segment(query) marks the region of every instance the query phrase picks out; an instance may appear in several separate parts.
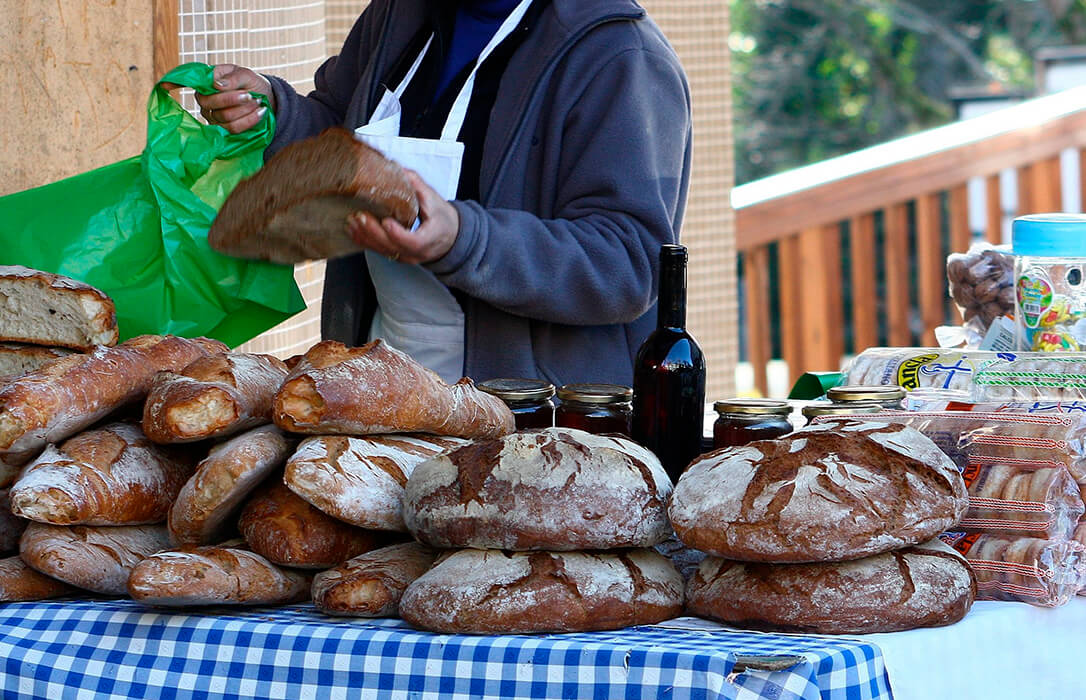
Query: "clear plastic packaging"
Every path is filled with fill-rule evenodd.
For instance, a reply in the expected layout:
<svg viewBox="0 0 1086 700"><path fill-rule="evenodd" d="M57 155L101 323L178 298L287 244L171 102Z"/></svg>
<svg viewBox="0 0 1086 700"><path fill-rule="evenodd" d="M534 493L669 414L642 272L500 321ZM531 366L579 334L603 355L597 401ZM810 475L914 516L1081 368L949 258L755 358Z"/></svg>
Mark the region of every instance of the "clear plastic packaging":
<svg viewBox="0 0 1086 700"><path fill-rule="evenodd" d="M966 557L978 580L978 599L1016 601L1044 607L1056 607L1066 604L1079 590L1086 581L1086 547L1073 540L1050 540L1038 538L959 532L947 532L940 536L942 540Z"/></svg>
<svg viewBox="0 0 1086 700"><path fill-rule="evenodd" d="M1037 214L1016 218L1012 225L1013 247L1015 259L1015 291L1016 347L1020 350L1043 352L1075 352L1086 349L1086 222L1086 216L1078 214Z"/></svg>
<svg viewBox="0 0 1086 700"><path fill-rule="evenodd" d="M967 334L967 343L971 346L979 345L994 320L1014 313L1014 259L1007 246L996 247L986 242L979 242L972 245L968 252L951 254L947 259L946 269L950 295L962 316Z"/></svg>

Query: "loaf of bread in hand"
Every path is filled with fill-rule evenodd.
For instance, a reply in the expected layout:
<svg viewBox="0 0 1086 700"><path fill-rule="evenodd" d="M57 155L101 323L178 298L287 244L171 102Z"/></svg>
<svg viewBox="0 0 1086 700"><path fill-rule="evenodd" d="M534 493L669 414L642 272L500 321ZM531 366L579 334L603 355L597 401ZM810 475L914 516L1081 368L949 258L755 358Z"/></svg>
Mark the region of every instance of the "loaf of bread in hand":
<svg viewBox="0 0 1086 700"><path fill-rule="evenodd" d="M410 228L418 215L417 197L401 166L355 138L351 131L335 126L316 136L292 143L277 153L255 174L239 183L223 204L208 233L208 241L214 249L231 256L290 263L313 259L329 259L363 250L345 230L349 215L361 212L380 220L390 217Z"/></svg>
<svg viewBox="0 0 1086 700"><path fill-rule="evenodd" d="M672 533L665 508L673 486L654 453L619 435L596 435L570 428L551 428L478 441L417 465L407 482L403 504L404 521L414 537L434 547L561 551L651 546L663 541Z"/></svg>
<svg viewBox="0 0 1086 700"><path fill-rule="evenodd" d="M509 553L495 550L466 549L452 553L408 586L399 604L400 616L412 625L435 632L453 634L508 634L605 630L660 622L681 615L683 600L683 579L666 558L647 548L612 553L558 552Z"/></svg>
<svg viewBox="0 0 1086 700"><path fill-rule="evenodd" d="M11 464L24 464L49 443L56 443L86 428L120 407L145 398L157 371L180 369L199 357L226 351L226 346L216 341L203 338L187 339L174 336L139 336L114 347L100 347L88 354L73 355L53 361L0 387L0 458Z"/></svg>
<svg viewBox="0 0 1086 700"><path fill-rule="evenodd" d="M68 349L17 343L0 343L0 381L8 380L38 369L53 360L70 355L74 352Z"/></svg>
<svg viewBox="0 0 1086 700"><path fill-rule="evenodd" d="M839 561L856 559L929 540L961 520L969 501L959 470L931 440L910 427L897 424L835 420L818 423L776 440L756 441L745 446L715 451L696 459L679 479L669 505L670 519L677 535L688 546L729 559L745 561L787 563Z"/></svg>
<svg viewBox="0 0 1086 700"><path fill-rule="evenodd" d="M342 436L322 436L305 439L288 461L284 475L284 483L305 500L331 516L360 527L371 529L406 532L402 511L404 488L408 478L419 463L467 443L465 439L422 434L373 436L361 438Z"/></svg>
<svg viewBox="0 0 1086 700"><path fill-rule="evenodd" d="M66 526L49 525L31 522L23 534L20 545L20 557L30 566L40 572L76 587L108 595L126 595L129 574L135 565L153 553L167 549L170 545L165 525L120 526L116 527Z"/></svg>
<svg viewBox="0 0 1086 700"><path fill-rule="evenodd" d="M198 465L195 473L182 487L169 510L168 525L172 539L179 544L207 544L222 540L234 524L232 518L248 495L271 474L279 469L290 454L293 442L274 426L264 425L247 431L213 447L207 457Z"/></svg>
<svg viewBox="0 0 1086 700"><path fill-rule="evenodd" d="M66 347L81 350L90 350L99 345L115 345L119 339L114 303L106 294L91 286L71 278L15 265L2 265L0 272L0 340Z"/></svg>
<svg viewBox="0 0 1086 700"><path fill-rule="evenodd" d="M350 348L335 341L324 341L311 348L290 374L275 398L274 417L276 424L287 431L311 434L364 435L386 433L420 432L469 438L497 437L515 431L513 415L501 400L477 389L467 377L451 387L430 370L379 339L357 348Z"/></svg>
<svg viewBox="0 0 1086 700"><path fill-rule="evenodd" d="M231 435L242 430L271 422L271 409L273 397L287 375L286 364L270 355L242 353L223 353L198 359L178 372L163 371L157 374L144 405L143 428L149 439L162 444L189 442Z"/></svg>
<svg viewBox="0 0 1086 700"><path fill-rule="evenodd" d="M380 533L359 528L337 520L315 508L288 489L278 478L274 477L258 490L243 508L239 522L239 530L252 550L277 564L291 567L320 569L335 566L353 557L386 544Z"/></svg>
<svg viewBox="0 0 1086 700"><path fill-rule="evenodd" d="M189 547L174 551L163 551L147 557L134 567L128 579L128 592L134 600L149 605L171 607L232 604L241 605L277 605L302 601L308 599L312 577L305 573L281 569L257 554L238 547L208 546L204 547Z"/></svg>
<svg viewBox="0 0 1086 700"><path fill-rule="evenodd" d="M146 438L138 426L127 423L113 423L97 429L85 431L56 446L51 445L27 467L11 489L11 505L14 513L29 520L60 525L132 525L157 523L165 520L171 504L196 467L194 457L185 451L169 450L156 445Z"/></svg>
<svg viewBox="0 0 1086 700"><path fill-rule="evenodd" d="M848 562L780 565L736 562L712 556L703 561L687 586L687 612L740 627L825 634L859 634L895 631L952 624L965 616L976 597L977 583L970 567L958 553L937 540Z"/></svg>
<svg viewBox="0 0 1086 700"><path fill-rule="evenodd" d="M71 586L43 574L27 566L18 555L0 559L0 602L19 602L43 600L68 595L76 591Z"/></svg>
<svg viewBox="0 0 1086 700"><path fill-rule="evenodd" d="M436 551L418 542L407 542L379 548L353 558L334 568L317 574L313 580L312 595L314 605L324 613L331 615L366 617L397 617L400 599L407 587L431 568L437 556Z"/></svg>

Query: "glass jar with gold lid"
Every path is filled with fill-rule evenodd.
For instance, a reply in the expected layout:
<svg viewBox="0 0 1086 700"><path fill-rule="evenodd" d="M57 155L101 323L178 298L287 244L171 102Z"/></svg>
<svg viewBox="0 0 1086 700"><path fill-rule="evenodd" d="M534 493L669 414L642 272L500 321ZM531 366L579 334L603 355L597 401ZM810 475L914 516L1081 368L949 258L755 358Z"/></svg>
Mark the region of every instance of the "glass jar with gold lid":
<svg viewBox="0 0 1086 700"><path fill-rule="evenodd" d="M555 406L553 400L556 388L549 382L537 379L513 378L496 378L476 384L479 389L500 399L509 407L514 416L517 430L548 428L554 425Z"/></svg>
<svg viewBox="0 0 1086 700"><path fill-rule="evenodd" d="M735 398L714 402L714 410L719 414L713 426L713 445L714 449L744 445L756 440L770 439L783 436L793 431L788 417L793 410L786 401L767 399L751 399Z"/></svg>
<svg viewBox="0 0 1086 700"><path fill-rule="evenodd" d="M588 383L566 384L557 390L557 396L560 402L555 412L555 426L575 428L592 433L619 433L629 436L631 431L632 405L632 388L623 385Z"/></svg>
<svg viewBox="0 0 1086 700"><path fill-rule="evenodd" d="M833 404L875 403L889 410L901 410L906 396L906 391L903 387L895 385L863 386L855 385L848 385L830 388L827 392L827 397Z"/></svg>
<svg viewBox="0 0 1086 700"><path fill-rule="evenodd" d="M826 402L819 402L802 407L802 414L809 424L816 418L823 416L849 415L856 414L871 414L880 412L885 409L877 403L870 403L838 404Z"/></svg>

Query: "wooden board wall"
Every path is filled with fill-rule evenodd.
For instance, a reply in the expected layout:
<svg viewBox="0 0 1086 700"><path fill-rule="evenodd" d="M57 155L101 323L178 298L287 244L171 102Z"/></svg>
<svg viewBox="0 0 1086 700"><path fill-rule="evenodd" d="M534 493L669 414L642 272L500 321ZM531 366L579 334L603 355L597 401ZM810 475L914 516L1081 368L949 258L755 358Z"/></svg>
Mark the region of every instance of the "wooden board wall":
<svg viewBox="0 0 1086 700"><path fill-rule="evenodd" d="M37 0L0 0L0 64L5 72L0 88L0 194L22 190L92 169L140 153L145 141L145 101L154 82L152 0L62 0L54 3Z"/></svg>

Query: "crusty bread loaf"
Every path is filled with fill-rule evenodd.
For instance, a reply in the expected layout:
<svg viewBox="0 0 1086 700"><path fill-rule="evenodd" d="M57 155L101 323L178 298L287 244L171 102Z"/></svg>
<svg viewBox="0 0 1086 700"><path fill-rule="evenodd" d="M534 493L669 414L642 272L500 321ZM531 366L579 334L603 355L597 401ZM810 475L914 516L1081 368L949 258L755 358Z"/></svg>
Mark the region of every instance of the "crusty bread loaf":
<svg viewBox="0 0 1086 700"><path fill-rule="evenodd" d="M315 606L325 614L364 617L394 617L398 615L399 602L408 585L432 567L438 552L417 542L407 542L380 548L355 557L332 569L317 574L313 581L312 596Z"/></svg>
<svg viewBox="0 0 1086 700"><path fill-rule="evenodd" d="M233 604L246 605L266 605L285 604L306 600L309 596L311 576L305 573L281 569L257 554L237 547L186 547L178 551L163 551L147 557L134 567L128 579L128 592L134 600L148 605L163 606L191 606Z"/></svg>
<svg viewBox="0 0 1086 700"><path fill-rule="evenodd" d="M91 425L113 411L127 404L144 399L157 372L166 369L179 369L199 357L225 351L227 347L217 341L201 338L192 340L173 336L139 336L112 348L100 347L90 354L80 354L58 359L35 371L13 380L0 388L0 458L12 464L24 464L48 443L58 442Z"/></svg>
<svg viewBox="0 0 1086 700"><path fill-rule="evenodd" d="M38 571L76 587L108 595L126 595L130 570L145 558L170 546L166 527L161 525L123 526L115 527L61 526L30 523L23 535L20 545L20 555L27 564Z"/></svg>
<svg viewBox="0 0 1086 700"><path fill-rule="evenodd" d="M47 363L58 358L70 355L73 351L68 349L18 343L0 343L0 381L7 380L38 369Z"/></svg>
<svg viewBox="0 0 1086 700"><path fill-rule="evenodd" d="M193 456L184 451L169 450L156 445L146 438L138 426L127 423L112 423L101 428L85 431L56 446L51 445L27 467L11 489L12 510L19 516L40 522L61 525L132 525L157 523L165 520L171 504L196 467Z"/></svg>
<svg viewBox="0 0 1086 700"><path fill-rule="evenodd" d="M653 546L672 534L665 509L672 484L654 453L618 435L595 435L576 429L550 428L475 442L417 465L406 486L402 512L408 529L418 540L440 548L470 547L492 549L561 551Z"/></svg>
<svg viewBox="0 0 1086 700"><path fill-rule="evenodd" d="M410 228L418 214L417 197L402 167L355 138L351 132L342 128L331 128L317 136L288 145L271 158L263 168L237 186L223 204L209 231L208 238L212 248L232 256L289 263L312 259L327 259L362 251L346 231L347 217L356 212L365 212L379 220L390 217Z"/></svg>
<svg viewBox="0 0 1086 700"><path fill-rule="evenodd" d="M74 593L75 589L60 581L47 576L27 566L18 555L0 559L0 602L9 602L32 601L54 598Z"/></svg>
<svg viewBox="0 0 1086 700"><path fill-rule="evenodd" d="M835 420L813 425L776 440L757 441L742 447L717 450L694 461L679 479L669 506L670 519L679 538L688 546L733 560L786 563L837 561L856 559L929 540L960 521L969 503L964 483L956 467L930 439L907 426Z"/></svg>
<svg viewBox="0 0 1086 700"><path fill-rule="evenodd" d="M114 302L101 291L82 282L66 277L15 265L0 266L0 340L66 347L81 350L90 350L99 345L115 345L119 339Z"/></svg>
<svg viewBox="0 0 1086 700"><path fill-rule="evenodd" d="M222 540L234 523L230 518L241 506L244 499L267 477L281 467L290 453L293 442L274 426L266 425L247 431L213 447L208 456L198 465L195 473L183 486L169 510L168 525L172 540L180 544L206 544Z"/></svg>
<svg viewBox="0 0 1086 700"><path fill-rule="evenodd" d="M826 634L857 634L895 631L952 624L966 615L976 597L977 581L963 557L937 541L847 562L779 565L733 562L713 556L704 560L687 587L687 612L742 627Z"/></svg>
<svg viewBox="0 0 1086 700"><path fill-rule="evenodd" d="M287 367L278 359L269 355L240 353L223 353L197 359L179 372L162 371L157 374L144 405L143 428L148 437L159 443L180 443L230 435L246 429L271 422L272 399L287 375Z"/></svg>
<svg viewBox="0 0 1086 700"><path fill-rule="evenodd" d="M364 528L406 532L402 511L404 486L415 467L425 460L467 443L464 439L421 434L375 436L359 438L341 436L320 436L306 439L288 461L284 475L284 483L301 497L324 512L338 519Z"/></svg>
<svg viewBox="0 0 1086 700"><path fill-rule="evenodd" d="M0 493L0 555L18 551L20 537L27 526L27 520L16 516L12 511L10 503L9 490L4 488Z"/></svg>
<svg viewBox="0 0 1086 700"><path fill-rule="evenodd" d="M515 428L513 414L500 399L478 390L467 377L450 387L440 377L408 356L378 339L361 347L351 348L335 341L324 341L311 348L290 374L275 398L274 421L284 430L301 433L363 435L385 433L418 432L473 438L495 437L513 432Z"/></svg>
<svg viewBox="0 0 1086 700"><path fill-rule="evenodd" d="M302 568L328 568L339 564L353 557L386 544L380 533L361 529L337 520L315 508L288 489L276 475L258 490L243 508L239 522L239 530L253 551L280 565Z"/></svg>
<svg viewBox="0 0 1086 700"><path fill-rule="evenodd" d="M468 549L452 553L408 586L399 604L401 617L414 626L440 633L461 634L484 634L562 632L604 630L656 623L680 615L683 603L683 579L667 559L651 550L637 549L613 553L553 552L508 553L495 550Z"/></svg>

